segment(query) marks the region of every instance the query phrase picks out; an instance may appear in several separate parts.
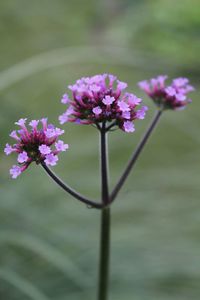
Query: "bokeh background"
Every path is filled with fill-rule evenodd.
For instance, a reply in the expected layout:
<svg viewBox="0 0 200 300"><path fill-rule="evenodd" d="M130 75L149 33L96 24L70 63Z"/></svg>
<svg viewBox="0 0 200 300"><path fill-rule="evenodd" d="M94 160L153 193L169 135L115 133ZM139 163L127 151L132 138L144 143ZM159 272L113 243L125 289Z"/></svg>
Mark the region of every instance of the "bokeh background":
<svg viewBox="0 0 200 300"><path fill-rule="evenodd" d="M112 208L111 300L177 300L200 299L200 199L199 148L200 144L199 123L200 27L200 0L173 1L169 0L104 0L100 1L88 0L34 0L0 0L0 6L0 100L0 148L0 299L13 300L64 300L95 299L96 293L98 254L99 211L89 209L67 195L55 185L39 166L32 165L19 179L11 180L7 171L16 160L15 156L5 157L3 150L5 143L12 140L7 136L14 127L14 122L22 117L36 119L45 116L58 125L57 117L64 109L60 102L61 95L66 91L66 87L80 77L101 73L113 73L129 84L129 90L141 96L150 108L146 119L136 123L137 132L131 134L115 131L109 135L110 159L110 183L113 187L127 160L153 115L155 108L150 101L137 87L137 81L166 73L171 77L188 76L197 91L192 95L193 102L186 110L178 112L166 112ZM59 165L54 170L72 186L90 197L99 200L98 133L93 127L70 124L66 126L65 141L70 144L70 150L61 156Z"/></svg>

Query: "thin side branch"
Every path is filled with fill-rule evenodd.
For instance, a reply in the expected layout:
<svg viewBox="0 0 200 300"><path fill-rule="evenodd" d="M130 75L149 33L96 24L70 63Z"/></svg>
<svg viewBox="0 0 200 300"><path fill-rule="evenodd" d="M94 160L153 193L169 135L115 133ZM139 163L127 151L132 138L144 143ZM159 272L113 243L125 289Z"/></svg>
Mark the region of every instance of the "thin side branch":
<svg viewBox="0 0 200 300"><path fill-rule="evenodd" d="M103 203L97 203L83 196L79 193L77 192L62 181L55 173L50 170L44 162L41 163L41 164L44 169L51 178L64 190L78 200L84 203L92 208L101 209L104 207Z"/></svg>
<svg viewBox="0 0 200 300"><path fill-rule="evenodd" d="M160 118L162 113L162 110L158 110L155 115L146 132L138 145L136 149L133 153L122 175L114 188L112 192L109 200L109 204L111 204L113 202L124 183L130 173L138 158L143 149L149 138Z"/></svg>

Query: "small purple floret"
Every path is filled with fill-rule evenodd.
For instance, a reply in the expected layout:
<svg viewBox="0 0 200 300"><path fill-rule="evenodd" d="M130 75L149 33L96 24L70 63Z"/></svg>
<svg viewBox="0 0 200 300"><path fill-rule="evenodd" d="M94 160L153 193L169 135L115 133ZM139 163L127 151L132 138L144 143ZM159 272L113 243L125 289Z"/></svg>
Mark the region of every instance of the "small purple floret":
<svg viewBox="0 0 200 300"><path fill-rule="evenodd" d="M120 110L120 111L125 112L127 112L131 110L129 106L126 102L122 101L118 101L118 106Z"/></svg>
<svg viewBox="0 0 200 300"><path fill-rule="evenodd" d="M58 152L65 151L69 148L69 145L67 144L63 144L65 143L61 140L57 140L59 141L55 143L56 150L60 151Z"/></svg>
<svg viewBox="0 0 200 300"><path fill-rule="evenodd" d="M98 106L96 108L95 106L92 110L92 112L96 115L100 115L102 113L102 109Z"/></svg>
<svg viewBox="0 0 200 300"><path fill-rule="evenodd" d="M67 94L65 94L62 96L61 103L66 104L70 101L70 100Z"/></svg>
<svg viewBox="0 0 200 300"><path fill-rule="evenodd" d="M7 143L5 149L4 148L4 153L7 155L9 155L16 150L12 147L12 146Z"/></svg>
<svg viewBox="0 0 200 300"><path fill-rule="evenodd" d="M13 166L10 170L10 174L13 179L16 179L21 173L22 172L20 167L15 165L13 165Z"/></svg>
<svg viewBox="0 0 200 300"><path fill-rule="evenodd" d="M27 161L28 161L28 156L26 152L24 151L20 153L19 152L18 158L19 159L17 159L19 163L23 163Z"/></svg>
<svg viewBox="0 0 200 300"><path fill-rule="evenodd" d="M29 124L32 128L37 129L38 123L39 125L39 120L32 120Z"/></svg>
<svg viewBox="0 0 200 300"><path fill-rule="evenodd" d="M46 155L46 157L44 161L47 165L55 166L56 165L58 160L58 156L51 153L51 154Z"/></svg>
<svg viewBox="0 0 200 300"><path fill-rule="evenodd" d="M125 121L127 122L123 122L125 123L123 124L125 132L129 132L127 133L131 132L134 132L135 131L134 124L130 121Z"/></svg>
<svg viewBox="0 0 200 300"><path fill-rule="evenodd" d="M16 122L14 123L17 125L21 126L21 127L25 126L25 125L27 118L23 119L22 118L20 119Z"/></svg>
<svg viewBox="0 0 200 300"><path fill-rule="evenodd" d="M115 100L115 98L114 97L110 97L108 94L108 96L104 96L106 97L101 101L106 105L111 105Z"/></svg>
<svg viewBox="0 0 200 300"><path fill-rule="evenodd" d="M136 114L138 119L144 119L146 114L146 112L148 109L148 107L147 106L143 106L140 110L138 110Z"/></svg>
<svg viewBox="0 0 200 300"><path fill-rule="evenodd" d="M51 152L51 148L48 146L44 144L43 144L41 145L40 145L38 149L39 149L40 153L44 155L52 153Z"/></svg>

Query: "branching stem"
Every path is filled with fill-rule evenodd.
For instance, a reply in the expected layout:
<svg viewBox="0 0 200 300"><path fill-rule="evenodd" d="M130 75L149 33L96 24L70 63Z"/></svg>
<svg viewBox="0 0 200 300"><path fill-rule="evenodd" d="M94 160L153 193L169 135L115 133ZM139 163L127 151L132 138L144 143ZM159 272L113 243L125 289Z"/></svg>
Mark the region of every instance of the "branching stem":
<svg viewBox="0 0 200 300"><path fill-rule="evenodd" d="M92 208L102 209L105 206L101 203L97 203L83 196L79 193L77 192L65 183L51 170L50 170L44 162L41 163L41 164L44 169L53 180L63 189L68 193L78 200L84 203Z"/></svg>

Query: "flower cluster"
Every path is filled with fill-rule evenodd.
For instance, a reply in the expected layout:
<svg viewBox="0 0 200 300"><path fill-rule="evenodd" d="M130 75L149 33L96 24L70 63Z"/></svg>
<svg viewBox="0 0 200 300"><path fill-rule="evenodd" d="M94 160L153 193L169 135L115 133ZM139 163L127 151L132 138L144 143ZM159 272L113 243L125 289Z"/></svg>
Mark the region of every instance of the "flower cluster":
<svg viewBox="0 0 200 300"><path fill-rule="evenodd" d="M45 164L53 166L57 164L58 158L57 154L68 149L68 145L61 140L57 140L58 136L62 135L65 132L59 128L54 127L54 125L46 123L48 119L44 118L40 120L32 120L29 124L32 130L28 130L26 126L26 119L21 119L17 122L15 124L20 126L20 130L15 130L11 132L10 136L16 140L16 143L13 145L6 144L4 151L6 155L8 155L15 151L18 155L17 162L18 160L19 165L15 165L10 169L10 173L13 178L17 178L21 173L27 169L30 164L34 161L38 164L44 162ZM42 129L38 129L39 121L42 125ZM51 149L51 145L55 145L55 149Z"/></svg>
<svg viewBox="0 0 200 300"><path fill-rule="evenodd" d="M127 86L127 83L119 81L116 76L108 74L104 74L102 75L97 75L90 77L84 77L76 81L76 84L67 87L72 91L72 98L71 100L67 94L64 94L61 100L62 103L67 105L67 109L59 118L60 123L63 124L67 122L75 122L81 124L96 124L97 126L101 123L110 122L108 126L109 130L112 126L117 126L125 132L132 132L135 130L133 121L137 119L143 119L148 108L144 106L137 110L137 108L140 104L142 100L133 94L124 92Z"/></svg>
<svg viewBox="0 0 200 300"><path fill-rule="evenodd" d="M173 79L171 85L166 86L165 83L166 78L167 80L167 76L161 75L156 78L153 78L148 81L147 80L139 82L139 87L143 90L144 90L147 95L151 97L156 104L156 105L162 109L174 109L172 110L182 109L189 103L191 102L191 99L188 99L187 96L188 93L194 90L194 88L190 85L189 84L189 80L186 78L179 78Z"/></svg>

